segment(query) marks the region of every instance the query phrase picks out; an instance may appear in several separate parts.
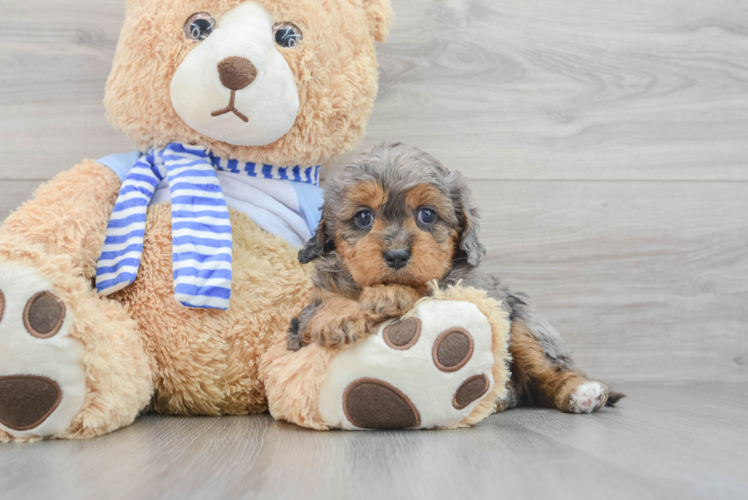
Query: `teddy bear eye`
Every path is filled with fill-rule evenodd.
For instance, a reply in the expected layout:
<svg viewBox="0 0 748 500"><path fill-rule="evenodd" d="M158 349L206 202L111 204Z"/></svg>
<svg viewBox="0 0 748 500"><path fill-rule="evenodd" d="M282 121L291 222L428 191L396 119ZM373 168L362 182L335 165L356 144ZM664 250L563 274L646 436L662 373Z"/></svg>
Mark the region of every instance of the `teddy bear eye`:
<svg viewBox="0 0 748 500"><path fill-rule="evenodd" d="M189 17L184 26L184 33L187 38L194 41L199 42L204 40L211 34L215 27L215 20L208 13L196 13Z"/></svg>
<svg viewBox="0 0 748 500"><path fill-rule="evenodd" d="M282 23L278 23L273 26L273 34L275 42L281 47L288 48L296 48L301 42L303 38L302 32L298 27L290 23L284 22Z"/></svg>
<svg viewBox="0 0 748 500"><path fill-rule="evenodd" d="M426 225L430 225L434 223L436 219L436 213L433 209L427 208L421 208L418 213L418 220L421 224Z"/></svg>
<svg viewBox="0 0 748 500"><path fill-rule="evenodd" d="M355 222L357 226L361 229L365 229L371 226L373 222L373 214L368 210L360 210L355 216Z"/></svg>

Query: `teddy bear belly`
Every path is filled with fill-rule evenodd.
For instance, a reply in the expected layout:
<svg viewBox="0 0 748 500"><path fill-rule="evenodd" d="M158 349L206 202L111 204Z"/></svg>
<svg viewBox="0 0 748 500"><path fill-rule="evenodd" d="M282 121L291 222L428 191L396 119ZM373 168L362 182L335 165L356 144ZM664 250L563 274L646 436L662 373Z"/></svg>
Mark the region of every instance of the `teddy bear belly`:
<svg viewBox="0 0 748 500"><path fill-rule="evenodd" d="M245 414L265 411L267 407L264 388L258 377L259 358L267 349L273 336L286 331L291 320L309 300L311 292L310 268L298 263L297 250L280 237L273 236L262 230L244 214L231 210L233 241L232 297L228 311L190 309L179 304L174 297L172 273L171 214L169 203L149 207L143 256L137 279L133 284L111 296L126 305L139 325L146 350L150 355L155 390L153 408L160 413L213 415L226 414Z"/></svg>

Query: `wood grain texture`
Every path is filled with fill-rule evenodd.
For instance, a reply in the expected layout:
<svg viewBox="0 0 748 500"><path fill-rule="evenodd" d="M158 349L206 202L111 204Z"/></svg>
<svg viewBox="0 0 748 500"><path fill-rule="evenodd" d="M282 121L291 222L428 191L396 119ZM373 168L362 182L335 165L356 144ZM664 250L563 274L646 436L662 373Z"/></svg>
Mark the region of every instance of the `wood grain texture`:
<svg viewBox="0 0 748 500"><path fill-rule="evenodd" d="M748 5L730 0L694 1L540 0L395 0L396 22L389 42L379 47L382 89L365 145L387 138L412 143L451 163L464 163L463 168L474 178L509 179L637 179L748 180L748 144L744 132L748 127ZM0 178L45 178L86 158L130 149L128 141L106 126L101 101L124 11L122 0L28 0L21 2L2 1L7 22L0 37ZM30 159L27 151L41 144L45 146Z"/></svg>
<svg viewBox="0 0 748 500"><path fill-rule="evenodd" d="M748 179L746 131L748 124L748 4L731 0L696 1L538 0L395 0L396 24L390 41L380 47L382 91L367 135L366 146L384 138L411 143L464 170L475 179L688 179L695 180Z"/></svg>
<svg viewBox="0 0 748 500"><path fill-rule="evenodd" d="M380 46L381 90L364 146L390 138L422 147L470 177L483 218L483 239L490 251L486 262L512 287L527 292L566 338L580 364L590 375L612 382L647 380L688 380L748 381L748 257L746 209L748 190L748 5L730 0L694 1L532 0L392 0L397 16L389 42ZM130 142L106 124L101 100L124 13L123 0L0 0L6 18L0 37L0 219L26 199L40 182L82 160L131 149Z"/></svg>
<svg viewBox="0 0 748 500"><path fill-rule="evenodd" d="M0 220L4 220L9 215L12 210L16 210L22 203L31 198L35 190L42 183L39 181L28 181L6 180L0 180Z"/></svg>
<svg viewBox="0 0 748 500"><path fill-rule="evenodd" d="M18 500L39 498L86 499L190 498L367 499L457 498L580 499L596 494L611 499L710 499L744 498L748 487L748 390L744 384L673 386L650 384L632 384L621 387L630 395L618 407L592 415L567 415L552 410L520 409L493 416L470 430L438 431L315 432L272 420L269 416L197 418L146 416L122 431L93 440L11 445L0 446L0 489L5 497Z"/></svg>
<svg viewBox="0 0 748 500"><path fill-rule="evenodd" d="M530 295L537 306L561 332L582 369L609 382L653 380L748 380L748 190L744 183L668 182L485 181L472 183L476 201L484 216L481 228L482 239L488 250L485 268L497 273L507 285Z"/></svg>

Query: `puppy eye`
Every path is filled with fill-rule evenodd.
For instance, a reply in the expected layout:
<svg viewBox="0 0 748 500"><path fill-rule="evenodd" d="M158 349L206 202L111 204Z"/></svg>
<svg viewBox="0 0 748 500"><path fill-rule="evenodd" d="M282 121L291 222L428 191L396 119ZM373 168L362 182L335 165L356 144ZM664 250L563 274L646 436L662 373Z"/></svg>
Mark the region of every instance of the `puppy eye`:
<svg viewBox="0 0 748 500"><path fill-rule="evenodd" d="M371 226L373 222L373 214L368 210L361 210L356 214L354 219L356 224L359 228L363 229L367 228Z"/></svg>
<svg viewBox="0 0 748 500"><path fill-rule="evenodd" d="M419 209L418 216L418 220L421 224L426 225L430 225L435 222L437 217L436 212L432 209L427 208Z"/></svg>
<svg viewBox="0 0 748 500"><path fill-rule="evenodd" d="M290 23L284 22L282 23L278 23L273 26L273 34L275 42L281 47L286 48L296 48L301 42L303 38L302 32L298 27Z"/></svg>
<svg viewBox="0 0 748 500"><path fill-rule="evenodd" d="M215 27L215 20L208 13L195 13L188 18L184 26L184 33L187 38L196 42L200 42L206 39L211 34Z"/></svg>

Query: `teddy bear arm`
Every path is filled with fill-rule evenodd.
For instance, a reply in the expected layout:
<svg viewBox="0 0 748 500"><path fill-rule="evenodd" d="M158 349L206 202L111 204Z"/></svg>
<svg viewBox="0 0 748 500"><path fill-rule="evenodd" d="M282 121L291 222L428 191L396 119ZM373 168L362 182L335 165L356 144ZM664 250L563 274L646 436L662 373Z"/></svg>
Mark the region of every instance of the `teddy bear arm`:
<svg viewBox="0 0 748 500"><path fill-rule="evenodd" d="M38 188L33 199L25 203L8 217L2 227L2 231L20 236L26 243L42 245L48 254L57 255L64 254L71 258L75 267L82 270L86 279L94 276L96 263L104 238L109 216L118 194L121 182L116 174L108 168L91 160L85 160L70 170L59 174L53 179Z"/></svg>

